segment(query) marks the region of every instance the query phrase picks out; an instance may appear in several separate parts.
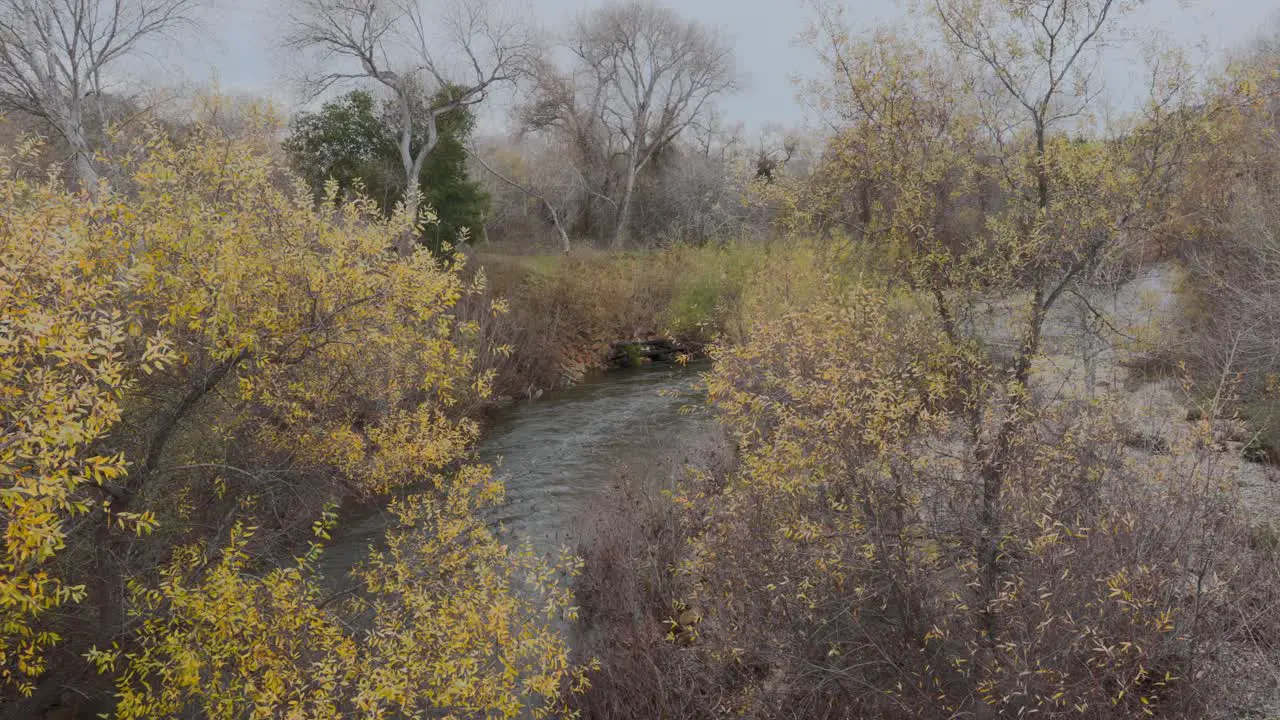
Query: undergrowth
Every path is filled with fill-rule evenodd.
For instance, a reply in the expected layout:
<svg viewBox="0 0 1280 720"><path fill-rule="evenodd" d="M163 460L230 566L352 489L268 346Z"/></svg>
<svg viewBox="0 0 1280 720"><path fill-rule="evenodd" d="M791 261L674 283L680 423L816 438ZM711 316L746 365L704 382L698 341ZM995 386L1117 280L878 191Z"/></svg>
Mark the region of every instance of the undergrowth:
<svg viewBox="0 0 1280 720"><path fill-rule="evenodd" d="M613 253L582 249L563 256L480 253L473 264L473 272L484 276L485 292L460 302L459 314L479 324L480 348L505 347L509 352L486 351L481 363L495 371L495 394L508 397L532 397L542 391L574 384L588 372L605 366L614 342L657 337L671 339L694 356L715 340L734 342L746 336L752 324L768 316L770 309L798 299L821 297L835 290L831 282L810 271L819 264L840 266L837 284L856 283L869 267L843 244L775 243L740 243L702 247L677 246L654 251ZM488 311L493 299L505 299L508 311L497 316Z"/></svg>

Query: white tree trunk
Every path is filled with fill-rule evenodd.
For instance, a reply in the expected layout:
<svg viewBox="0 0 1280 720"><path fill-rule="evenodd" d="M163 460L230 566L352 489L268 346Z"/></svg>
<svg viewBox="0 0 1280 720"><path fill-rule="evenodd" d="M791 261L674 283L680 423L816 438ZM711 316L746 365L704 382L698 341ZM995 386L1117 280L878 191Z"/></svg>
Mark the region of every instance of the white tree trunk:
<svg viewBox="0 0 1280 720"><path fill-rule="evenodd" d="M76 179L78 187L86 192L92 197L96 198L99 192L99 185L100 177L92 162L90 152L86 149L76 153L75 165Z"/></svg>
<svg viewBox="0 0 1280 720"><path fill-rule="evenodd" d="M83 109L77 99L73 99L66 109L64 116L59 123L60 129L66 140L72 153L72 166L75 176L76 187L93 197L97 196L100 177L93 163L93 152L88 141L83 119Z"/></svg>
<svg viewBox="0 0 1280 720"><path fill-rule="evenodd" d="M422 194L419 182L422 168L427 157L438 144L439 134L436 119L438 111L428 111L427 116L426 136L422 145L415 154L412 146L413 134L413 120L409 94L410 90L397 87L396 92L401 112L401 133L399 147L406 184L405 199L407 209L416 216L421 202Z"/></svg>
<svg viewBox="0 0 1280 720"><path fill-rule="evenodd" d="M553 223L561 240L563 254L569 254L571 251L571 242L569 237L559 218L559 215L553 206L548 201L544 203L552 215Z"/></svg>
<svg viewBox="0 0 1280 720"><path fill-rule="evenodd" d="M415 156L412 149L412 113L409 98L405 91L397 90L397 97L401 113L401 133L399 147L403 170L406 180L406 199L411 188L416 188L415 167Z"/></svg>
<svg viewBox="0 0 1280 720"><path fill-rule="evenodd" d="M629 214L638 170L633 160L629 166L623 195L619 204L614 236L612 242L612 248L618 250L624 247L628 238Z"/></svg>

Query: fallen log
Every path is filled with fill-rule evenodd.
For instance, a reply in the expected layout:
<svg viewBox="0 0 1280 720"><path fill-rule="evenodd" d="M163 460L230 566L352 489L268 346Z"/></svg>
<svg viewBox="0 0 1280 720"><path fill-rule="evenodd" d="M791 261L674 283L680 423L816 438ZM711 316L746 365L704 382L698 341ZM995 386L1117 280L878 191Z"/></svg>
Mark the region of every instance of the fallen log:
<svg viewBox="0 0 1280 720"><path fill-rule="evenodd" d="M690 355L695 352L692 347L670 338L646 338L618 341L611 344L609 359L610 365L618 367L629 367L647 362L673 362L681 355Z"/></svg>

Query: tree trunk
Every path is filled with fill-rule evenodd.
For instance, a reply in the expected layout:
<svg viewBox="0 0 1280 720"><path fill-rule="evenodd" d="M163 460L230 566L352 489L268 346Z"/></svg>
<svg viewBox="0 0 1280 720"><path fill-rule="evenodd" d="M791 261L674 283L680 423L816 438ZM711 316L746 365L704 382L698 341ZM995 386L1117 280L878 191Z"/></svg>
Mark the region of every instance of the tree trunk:
<svg viewBox="0 0 1280 720"><path fill-rule="evenodd" d="M981 537L978 555L983 596L982 619L983 641L993 648L998 630L997 620L990 607L998 591L999 577L999 539L1002 531L1000 515L1006 471L1015 432L1022 422L1022 404L1029 389L1032 360L1039 351L1045 317L1056 293L1047 298L1043 286L1038 282L1033 296L1029 325L1014 359L1009 386L1005 396L1008 414L991 443L978 449L982 484ZM1046 162L1046 130L1042 114L1032 112L1036 142L1036 163L1037 207L1047 213L1050 197L1050 184Z"/></svg>
<svg viewBox="0 0 1280 720"><path fill-rule="evenodd" d="M415 158L412 149L413 118L408 96L405 92L397 90L397 96L401 117L401 130L399 142L399 148L402 164L402 170L406 179L406 195L409 189L416 186L416 178L414 170Z"/></svg>
<svg viewBox="0 0 1280 720"><path fill-rule="evenodd" d="M1032 318L1014 361L1004 398L1007 415L1001 422L994 438L979 444L976 454L981 482L980 535L977 552L980 600L978 608L978 660L976 664L984 673L998 664L1000 620L992 605L999 592L1002 569L1000 547L1002 531L1003 493L1007 478L1008 464L1013 455L1015 434L1026 420L1024 404L1029 387L1032 361L1039 350L1046 311L1045 293L1041 287L1037 287L1032 302ZM989 706L979 718L996 717Z"/></svg>
<svg viewBox="0 0 1280 720"><path fill-rule="evenodd" d="M1047 210L1049 205L1049 183L1048 170L1046 166L1046 129L1041 114L1036 114L1034 118L1036 141L1036 171L1038 202L1039 210Z"/></svg>
<svg viewBox="0 0 1280 720"><path fill-rule="evenodd" d="M550 203L545 203L552 216L554 226L561 240L562 250L563 254L569 254L571 250L571 242L569 236L559 218L557 211L552 207Z"/></svg>
<svg viewBox="0 0 1280 720"><path fill-rule="evenodd" d="M61 129L72 153L72 166L75 176L75 186L93 197L97 196L100 177L93 163L93 153L88 141L83 121L83 112L78 103L73 103L67 109L66 117L61 124Z"/></svg>
<svg viewBox="0 0 1280 720"><path fill-rule="evenodd" d="M126 559L129 539L118 535L105 516L94 531L94 564L88 585L92 601L96 603L98 612L95 645L106 646L118 640L126 626L126 601L129 572ZM155 427L141 463L132 468L121 491L112 493L111 513L119 513L131 510L134 502L145 489L147 484L157 479L160 464L169 442L191 413L249 357L248 350L242 352L211 367L203 378L190 387L177 406Z"/></svg>
<svg viewBox="0 0 1280 720"><path fill-rule="evenodd" d="M91 160L91 156L88 149L76 151L75 168L77 187L85 191L92 197L97 197L100 177Z"/></svg>
<svg viewBox="0 0 1280 720"><path fill-rule="evenodd" d="M629 168L623 195L619 206L612 245L612 249L619 250L625 246L627 240L630 210L635 183L638 172L635 168L634 161Z"/></svg>

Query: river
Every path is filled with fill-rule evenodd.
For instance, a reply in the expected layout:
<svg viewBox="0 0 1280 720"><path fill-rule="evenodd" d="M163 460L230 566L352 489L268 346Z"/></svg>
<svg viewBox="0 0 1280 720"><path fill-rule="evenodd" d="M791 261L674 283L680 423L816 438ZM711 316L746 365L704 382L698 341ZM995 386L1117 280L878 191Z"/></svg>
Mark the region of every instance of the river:
<svg viewBox="0 0 1280 720"><path fill-rule="evenodd" d="M491 464L506 486L507 500L490 517L512 539L532 541L536 547L547 549L574 543L593 501L625 481L656 476L670 469L671 463L682 461L690 436L698 434L707 421L701 410L704 395L699 391L698 373L706 367L661 364L597 374L583 383L535 401L512 405L494 418L478 448L481 460Z"/></svg>
<svg viewBox="0 0 1280 720"><path fill-rule="evenodd" d="M491 465L506 487L506 501L488 512L488 519L508 544L531 543L538 552L550 554L565 546L573 549L580 533L589 525L592 506L624 482L651 482L655 487L698 451L696 441L710 426L702 410L703 398L698 375L708 367L702 362L686 366L657 364L594 374L570 388L550 393L537 400L519 401L492 414L486 423L477 451L480 461ZM332 582L338 582L382 535L390 518L380 510L340 528L321 562L321 572Z"/></svg>

